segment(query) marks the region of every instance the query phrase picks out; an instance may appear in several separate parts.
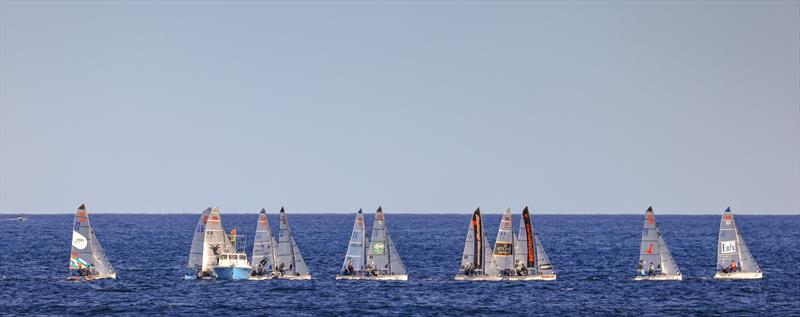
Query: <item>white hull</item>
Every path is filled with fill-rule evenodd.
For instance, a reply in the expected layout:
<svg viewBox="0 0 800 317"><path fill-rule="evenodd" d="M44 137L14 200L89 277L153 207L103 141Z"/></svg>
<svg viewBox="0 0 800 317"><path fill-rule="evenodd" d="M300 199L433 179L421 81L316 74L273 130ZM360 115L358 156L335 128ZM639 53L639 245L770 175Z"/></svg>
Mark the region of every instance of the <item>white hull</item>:
<svg viewBox="0 0 800 317"><path fill-rule="evenodd" d="M257 280L255 281L262 280L269 280L273 279L272 275L264 275L260 276L251 276L247 279L250 280Z"/></svg>
<svg viewBox="0 0 800 317"><path fill-rule="evenodd" d="M763 272L739 272L727 273L717 272L714 277L716 279L759 279L763 278Z"/></svg>
<svg viewBox="0 0 800 317"><path fill-rule="evenodd" d="M645 276L636 276L633 280L640 281L645 281L649 280L656 281L681 281L682 279L682 275L678 274L679 275L667 275Z"/></svg>
<svg viewBox="0 0 800 317"><path fill-rule="evenodd" d="M116 279L116 273L111 273L113 274L104 274L88 276L72 276L68 277L68 280L78 281L83 280L89 281L103 279Z"/></svg>
<svg viewBox="0 0 800 317"><path fill-rule="evenodd" d="M283 276L279 276L273 278L275 279L292 280L311 280L311 275L303 275L299 276L293 275L287 275Z"/></svg>
<svg viewBox="0 0 800 317"><path fill-rule="evenodd" d="M408 281L408 275L392 275L370 276L363 276L341 275L337 274L335 280L367 280L390 281Z"/></svg>
<svg viewBox="0 0 800 317"><path fill-rule="evenodd" d="M474 276L460 275L456 275L454 280L461 281L501 281L502 277L498 276L478 275Z"/></svg>
<svg viewBox="0 0 800 317"><path fill-rule="evenodd" d="M515 281L551 281L556 280L557 276L554 274L546 274L544 275L536 275L518 276L514 276L502 277L502 280Z"/></svg>

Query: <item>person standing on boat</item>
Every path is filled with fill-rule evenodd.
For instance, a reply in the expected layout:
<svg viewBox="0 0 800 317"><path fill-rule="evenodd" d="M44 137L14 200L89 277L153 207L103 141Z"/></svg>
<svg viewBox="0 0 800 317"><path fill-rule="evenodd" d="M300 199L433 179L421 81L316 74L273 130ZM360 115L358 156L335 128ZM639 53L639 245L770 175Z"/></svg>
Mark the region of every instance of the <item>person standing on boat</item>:
<svg viewBox="0 0 800 317"><path fill-rule="evenodd" d="M638 266L638 272L639 272L641 276L643 276L645 275L644 266L643 260L640 259Z"/></svg>
<svg viewBox="0 0 800 317"><path fill-rule="evenodd" d="M345 272L349 275L356 275L354 274L355 272L354 267L352 261L353 260L349 260L347 265L346 268Z"/></svg>
<svg viewBox="0 0 800 317"><path fill-rule="evenodd" d="M731 264L731 273L733 273L737 271L737 264L734 259L733 261L732 259Z"/></svg>
<svg viewBox="0 0 800 317"><path fill-rule="evenodd" d="M652 262L649 264L649 268L647 274L648 272L648 276L655 276L655 272L653 263Z"/></svg>

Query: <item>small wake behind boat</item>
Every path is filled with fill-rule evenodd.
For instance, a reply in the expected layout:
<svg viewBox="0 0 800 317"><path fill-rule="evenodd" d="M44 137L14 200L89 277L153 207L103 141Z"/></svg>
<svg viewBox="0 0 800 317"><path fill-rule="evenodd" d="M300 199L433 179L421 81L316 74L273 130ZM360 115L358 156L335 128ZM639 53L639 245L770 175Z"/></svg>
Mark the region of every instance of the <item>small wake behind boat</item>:
<svg viewBox="0 0 800 317"><path fill-rule="evenodd" d="M279 279L302 280L307 280L311 279L311 275L292 234L288 224L288 220L284 208L281 208L279 216L280 221L279 232L279 238L277 244L275 268L274 271L274 277Z"/></svg>
<svg viewBox="0 0 800 317"><path fill-rule="evenodd" d="M480 207L473 212L472 219L469 226L464 248L459 274L455 276L455 280L466 281L498 281L503 279L499 275L494 259L491 255L492 253L486 237L480 212Z"/></svg>
<svg viewBox="0 0 800 317"><path fill-rule="evenodd" d="M68 279L76 281L84 280L107 279L116 279L116 273L99 242L90 223L88 213L83 203L78 209L74 217L72 237L72 242L69 265L70 275Z"/></svg>
<svg viewBox="0 0 800 317"><path fill-rule="evenodd" d="M735 223L733 216L729 207L723 213L720 223L718 241L717 264L717 271L714 277L717 279L761 279L763 274L759 266L747 247Z"/></svg>
<svg viewBox="0 0 800 317"><path fill-rule="evenodd" d="M633 279L637 280L682 280L682 276L675 261L670 252L657 224L656 224L652 207L649 207L646 212L640 248L640 256L638 265L637 276Z"/></svg>
<svg viewBox="0 0 800 317"><path fill-rule="evenodd" d="M266 214L266 209L261 209L257 224L251 259L251 265L253 268L249 278L251 280L266 280L272 278L275 259L275 252L276 248L269 224Z"/></svg>
<svg viewBox="0 0 800 317"><path fill-rule="evenodd" d="M385 222L384 214L380 206L375 215L372 232L371 241L366 238L363 217L361 209L357 215L346 257L343 264L342 273L337 275L335 279L367 280L407 281L408 276L392 239L388 232ZM358 263L362 270L356 270L356 261L366 252L367 258Z"/></svg>

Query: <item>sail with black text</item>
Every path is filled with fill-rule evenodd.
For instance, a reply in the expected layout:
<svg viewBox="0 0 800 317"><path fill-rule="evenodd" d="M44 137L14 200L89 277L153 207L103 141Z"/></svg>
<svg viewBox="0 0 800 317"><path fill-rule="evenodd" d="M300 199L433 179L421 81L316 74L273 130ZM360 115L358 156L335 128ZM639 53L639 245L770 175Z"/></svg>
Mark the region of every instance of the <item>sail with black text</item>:
<svg viewBox="0 0 800 317"><path fill-rule="evenodd" d="M89 216L83 203L78 209L74 217L72 236L72 242L69 265L70 273L69 280L116 279L116 273L99 242L89 220Z"/></svg>
<svg viewBox="0 0 800 317"><path fill-rule="evenodd" d="M747 247L737 227L729 206L723 213L720 223L718 239L717 266L717 271L714 278L721 279L759 279L763 277L761 269Z"/></svg>

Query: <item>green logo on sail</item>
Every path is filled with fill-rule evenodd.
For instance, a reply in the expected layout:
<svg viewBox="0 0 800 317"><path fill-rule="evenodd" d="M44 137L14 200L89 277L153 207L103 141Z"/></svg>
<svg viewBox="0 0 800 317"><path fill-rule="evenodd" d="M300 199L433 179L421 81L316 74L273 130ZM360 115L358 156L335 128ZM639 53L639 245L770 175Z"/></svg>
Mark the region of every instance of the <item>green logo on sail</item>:
<svg viewBox="0 0 800 317"><path fill-rule="evenodd" d="M385 244L382 242L374 242L372 248L372 254L378 255L386 253L385 252Z"/></svg>

